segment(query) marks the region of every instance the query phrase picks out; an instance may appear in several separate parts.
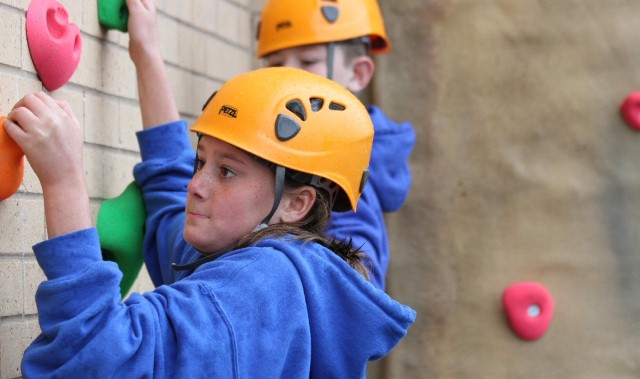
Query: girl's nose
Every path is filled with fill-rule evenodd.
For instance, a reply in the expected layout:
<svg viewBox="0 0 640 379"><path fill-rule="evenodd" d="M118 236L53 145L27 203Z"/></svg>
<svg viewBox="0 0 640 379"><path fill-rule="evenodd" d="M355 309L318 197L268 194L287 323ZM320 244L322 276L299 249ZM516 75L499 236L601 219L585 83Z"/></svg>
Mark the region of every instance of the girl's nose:
<svg viewBox="0 0 640 379"><path fill-rule="evenodd" d="M209 195L212 183L211 176L205 172L199 170L192 178L188 185L187 189L189 194L197 199L206 199Z"/></svg>

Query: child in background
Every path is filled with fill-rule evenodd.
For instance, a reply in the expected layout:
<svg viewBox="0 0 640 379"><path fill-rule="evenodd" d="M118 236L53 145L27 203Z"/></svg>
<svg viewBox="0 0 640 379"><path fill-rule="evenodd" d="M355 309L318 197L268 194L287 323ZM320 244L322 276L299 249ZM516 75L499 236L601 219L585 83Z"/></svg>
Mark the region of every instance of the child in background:
<svg viewBox="0 0 640 379"><path fill-rule="evenodd" d="M41 93L25 96L10 112L3 126L24 152L42 185L48 238L33 249L47 278L35 294L42 333L23 354L22 372L25 377L248 377L337 377L342 378L365 377L366 361L383 357L400 341L415 318L415 311L394 301L367 281L361 253L349 243L322 235L332 211L355 209L366 181L373 131L367 112L357 98L330 80L293 68L267 68L234 77L210 98L192 130L199 135L195 165L189 137L181 124L164 125L138 133L143 161L135 168L152 217L174 219L174 213L186 213L183 238L204 257L192 266L192 275L144 294L135 293L121 303L119 285L121 275L115 263L103 261L97 231L92 226L82 159L82 130L68 105ZM187 188L186 195L175 188Z"/></svg>
<svg viewBox="0 0 640 379"><path fill-rule="evenodd" d="M265 59L267 66L283 66L299 68L332 79L356 94L365 89L375 75L375 65L370 54L386 53L392 48L384 26L383 18L376 0L351 0L331 2L312 0L267 0L262 12L258 29L257 57ZM397 124L386 116L379 107L369 105L368 110L374 126L375 134L370 167L370 184L362 194L360 211L335 215L328 232L340 238L351 237L356 245L360 246L373 262L372 281L378 288L384 289L390 255L384 213L398 211L405 202L412 181L408 159L415 142L415 133L410 123Z"/></svg>
<svg viewBox="0 0 640 379"><path fill-rule="evenodd" d="M369 53L386 52L390 47L376 0L352 0L322 4L315 0L270 0L263 9L259 30L258 56L265 59L268 66L283 66L300 68L332 79L354 93L358 93L368 85L374 74L375 66ZM379 107L371 106L368 110L375 129L375 135L372 153L370 184L364 190L357 213L347 212L334 215L326 232L338 238L349 238L370 258L368 267L372 283L384 290L390 254L384 213L397 211L405 202L411 183L411 174L407 160L415 142L415 134L410 123L397 124L385 116ZM128 0L129 12L130 55L136 67L143 127L147 128L178 121L179 117L163 64L156 32L155 7L152 0ZM151 219L146 231L157 231L146 236L145 249L145 263L155 284L171 283L185 273L174 273L170 268L171 263L194 257L193 252L183 250L188 247L180 241L179 226L159 225ZM159 250L156 246L169 246L169 250Z"/></svg>

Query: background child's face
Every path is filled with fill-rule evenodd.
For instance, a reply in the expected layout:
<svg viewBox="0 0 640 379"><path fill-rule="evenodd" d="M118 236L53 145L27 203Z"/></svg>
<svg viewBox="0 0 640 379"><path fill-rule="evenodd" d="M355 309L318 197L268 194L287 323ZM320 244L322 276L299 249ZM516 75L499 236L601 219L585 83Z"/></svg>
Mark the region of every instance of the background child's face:
<svg viewBox="0 0 640 379"><path fill-rule="evenodd" d="M328 48L326 44L316 44L283 49L268 55L265 59L267 66L272 67L281 67L279 66L298 68L325 77L327 76L327 60ZM352 76L353 67L345 63L344 53L343 49L338 46L334 51L334 62L332 80L351 90L349 87L349 81Z"/></svg>
<svg viewBox="0 0 640 379"><path fill-rule="evenodd" d="M188 186L188 192L184 233L185 240L203 253L213 253L219 251L252 231L270 211L274 197L274 175L271 169L260 163L238 148L209 136L203 136L198 144L197 155L197 171Z"/></svg>

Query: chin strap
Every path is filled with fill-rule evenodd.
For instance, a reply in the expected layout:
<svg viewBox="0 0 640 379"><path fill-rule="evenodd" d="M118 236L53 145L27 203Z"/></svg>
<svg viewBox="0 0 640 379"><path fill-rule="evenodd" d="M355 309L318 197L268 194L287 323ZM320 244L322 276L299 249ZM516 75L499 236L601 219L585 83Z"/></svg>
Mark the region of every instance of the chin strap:
<svg viewBox="0 0 640 379"><path fill-rule="evenodd" d="M333 74L334 58L335 46L336 44L330 41L327 45L327 78L332 80Z"/></svg>
<svg viewBox="0 0 640 379"><path fill-rule="evenodd" d="M274 202L270 212L251 232L256 232L265 228L268 226L271 219L275 213L279 205L284 189L285 176L286 170L283 166L277 165L275 168L275 187ZM190 263L179 265L181 264L172 263L172 268L177 271L193 270L203 264L209 262L216 260L232 249L236 243L232 243L220 251L213 254L206 255Z"/></svg>
<svg viewBox="0 0 640 379"><path fill-rule="evenodd" d="M280 203L283 191L284 191L284 186L286 169L283 166L277 165L275 167L275 189L274 200L271 211L251 232L255 232L263 229L267 227L272 217L275 213Z"/></svg>

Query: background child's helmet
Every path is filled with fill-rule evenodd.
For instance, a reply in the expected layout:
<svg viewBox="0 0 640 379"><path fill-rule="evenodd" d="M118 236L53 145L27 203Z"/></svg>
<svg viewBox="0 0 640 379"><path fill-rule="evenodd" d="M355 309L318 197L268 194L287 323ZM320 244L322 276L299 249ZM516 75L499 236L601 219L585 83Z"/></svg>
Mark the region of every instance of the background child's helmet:
<svg viewBox="0 0 640 379"><path fill-rule="evenodd" d="M269 0L264 7L258 27L258 57L262 58L266 55L282 49L314 44L344 41L362 37L370 37L371 53L379 53L388 51L391 46L386 33L380 9L376 0L337 0L333 1L313 0Z"/></svg>
<svg viewBox="0 0 640 379"><path fill-rule="evenodd" d="M367 110L357 97L335 82L299 69L280 67L255 70L235 77L227 82L211 97L193 126L191 131L222 140L273 164L326 179L338 185L340 190L333 209L337 211L355 209L368 175L368 168L373 139L373 126Z"/></svg>

